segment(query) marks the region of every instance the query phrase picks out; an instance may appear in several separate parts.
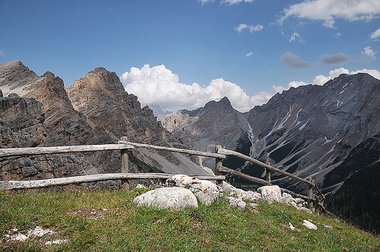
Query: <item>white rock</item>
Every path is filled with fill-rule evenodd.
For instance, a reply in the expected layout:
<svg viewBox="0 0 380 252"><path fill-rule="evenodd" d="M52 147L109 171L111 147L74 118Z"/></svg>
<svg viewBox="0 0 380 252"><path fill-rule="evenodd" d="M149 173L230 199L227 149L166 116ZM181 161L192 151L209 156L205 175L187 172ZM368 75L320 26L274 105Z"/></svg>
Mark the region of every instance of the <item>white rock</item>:
<svg viewBox="0 0 380 252"><path fill-rule="evenodd" d="M307 220L303 220L303 225L310 229L317 230L317 226L315 225L311 222Z"/></svg>
<svg viewBox="0 0 380 252"><path fill-rule="evenodd" d="M198 183L192 183L189 189L190 189L198 199L200 202L206 205L209 205L216 201L216 200L222 196L222 190L215 184L210 181L204 180L198 180Z"/></svg>
<svg viewBox="0 0 380 252"><path fill-rule="evenodd" d="M222 188L223 192L226 192L224 193L229 194L236 189L235 187L228 183L224 181L222 183Z"/></svg>
<svg viewBox="0 0 380 252"><path fill-rule="evenodd" d="M249 207L249 209L257 209L258 207L259 206L255 203L251 203L253 202L249 203L248 202L247 207Z"/></svg>
<svg viewBox="0 0 380 252"><path fill-rule="evenodd" d="M257 189L258 192L260 192L263 199L270 203L276 202L280 202L281 196L281 189L279 186L275 185L273 186L263 186Z"/></svg>
<svg viewBox="0 0 380 252"><path fill-rule="evenodd" d="M295 230L295 228L289 221L289 226L291 230Z"/></svg>
<svg viewBox="0 0 380 252"><path fill-rule="evenodd" d="M246 191L246 194L245 192L244 197L242 197L243 200L248 201L256 201L262 198L260 193L255 192L251 191Z"/></svg>
<svg viewBox="0 0 380 252"><path fill-rule="evenodd" d="M243 211L244 209L245 211L246 204L243 200L233 197L227 197L228 202L229 200L229 205L232 207L236 207Z"/></svg>
<svg viewBox="0 0 380 252"><path fill-rule="evenodd" d="M62 244L68 242L68 240L63 240L59 239L57 240L49 241L45 242L45 245L49 246L52 245L57 245Z"/></svg>
<svg viewBox="0 0 380 252"><path fill-rule="evenodd" d="M142 185L143 184L138 184L136 187L136 189L146 189L146 186Z"/></svg>
<svg viewBox="0 0 380 252"><path fill-rule="evenodd" d="M167 181L172 182L174 182L176 186L188 188L187 187L194 183L197 183L198 181L198 179L186 175L178 174L179 175L174 175L170 177Z"/></svg>
<svg viewBox="0 0 380 252"><path fill-rule="evenodd" d="M173 175L172 177L167 180L167 184L174 182L176 186L183 187L188 189L193 192L195 196L199 199L200 202L204 204L209 205L222 196L222 189L218 186L210 181L206 180L201 180L185 175Z"/></svg>
<svg viewBox="0 0 380 252"><path fill-rule="evenodd" d="M293 197L289 194L284 192L282 195L282 198L281 196L280 202L283 204L289 204L293 201L294 201Z"/></svg>
<svg viewBox="0 0 380 252"><path fill-rule="evenodd" d="M136 197L133 202L139 206L151 206L156 207L160 209L169 209L182 210L189 207L198 207L198 203L196 198L194 194L189 190L185 188L175 187L168 187L166 188L159 188L145 193Z"/></svg>

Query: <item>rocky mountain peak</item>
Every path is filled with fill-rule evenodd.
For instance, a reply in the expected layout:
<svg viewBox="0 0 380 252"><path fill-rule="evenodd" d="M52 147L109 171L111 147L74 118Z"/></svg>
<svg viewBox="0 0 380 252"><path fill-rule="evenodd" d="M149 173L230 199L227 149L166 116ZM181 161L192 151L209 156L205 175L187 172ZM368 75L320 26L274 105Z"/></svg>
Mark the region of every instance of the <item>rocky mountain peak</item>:
<svg viewBox="0 0 380 252"><path fill-rule="evenodd" d="M0 64L0 89L3 94L0 98L0 129L3 133L0 137L0 142L3 147L21 147L44 146L100 144L115 143L123 136L127 136L129 140L134 142L181 147L185 147L167 131L161 125L148 107L142 108L136 96L127 93L116 74L103 68L97 68L87 74L82 78L74 82L71 87L65 87L63 81L52 73L47 71L43 76L38 76L18 61ZM60 177L109 172L120 172L120 151L105 151L104 152L52 155L14 158L0 160L0 179L31 179ZM180 154L165 154L143 149L134 151L130 155L130 170L135 172L142 171L149 171L175 173L208 174L205 170L198 166L187 157Z"/></svg>

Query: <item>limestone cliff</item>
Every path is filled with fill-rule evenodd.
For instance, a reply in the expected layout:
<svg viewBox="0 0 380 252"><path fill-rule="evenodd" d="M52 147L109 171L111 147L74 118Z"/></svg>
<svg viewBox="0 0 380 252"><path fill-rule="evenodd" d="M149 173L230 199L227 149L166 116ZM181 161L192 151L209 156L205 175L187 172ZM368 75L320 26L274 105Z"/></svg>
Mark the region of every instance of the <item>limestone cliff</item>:
<svg viewBox="0 0 380 252"><path fill-rule="evenodd" d="M0 115L1 131L1 147L24 147L95 144L116 143L122 136L126 136L132 141L170 146L184 146L162 127L148 107L142 108L136 96L129 94L125 91L116 74L110 72L103 68L95 69L66 89L62 80L49 72L39 76L25 66L19 60L0 65L0 89L3 93ZM94 173L115 172L120 172L120 151L105 151L92 153L33 156L20 158L8 158L0 161L2 165L0 177L6 179L43 178L60 177ZM151 152L147 150L133 151L131 158L131 171L139 171L174 172L192 174L205 174L204 170L183 155Z"/></svg>

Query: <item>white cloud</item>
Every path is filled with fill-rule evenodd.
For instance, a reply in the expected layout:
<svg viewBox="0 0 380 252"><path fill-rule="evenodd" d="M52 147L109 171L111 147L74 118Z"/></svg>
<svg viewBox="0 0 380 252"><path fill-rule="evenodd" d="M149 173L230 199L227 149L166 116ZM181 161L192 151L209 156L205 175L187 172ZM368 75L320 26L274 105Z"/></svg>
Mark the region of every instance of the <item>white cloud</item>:
<svg viewBox="0 0 380 252"><path fill-rule="evenodd" d="M248 25L246 24L240 24L236 27L234 27L234 30L240 33L241 32L245 29L249 28L248 27Z"/></svg>
<svg viewBox="0 0 380 252"><path fill-rule="evenodd" d="M294 32L291 36L289 40L289 42L293 42L298 40L298 42L303 43L304 41L301 36L298 32Z"/></svg>
<svg viewBox="0 0 380 252"><path fill-rule="evenodd" d="M362 53L364 55L372 59L375 59L376 52L372 50L371 46L366 46L368 47L365 47Z"/></svg>
<svg viewBox="0 0 380 252"><path fill-rule="evenodd" d="M306 0L300 3L292 5L284 9L284 15L277 21L281 24L288 18L292 16L301 19L305 19L322 21L324 26L331 28L334 28L335 19L343 19L349 21L366 20L368 21L378 17L380 13L380 1L376 0L328 0Z"/></svg>
<svg viewBox="0 0 380 252"><path fill-rule="evenodd" d="M261 92L251 96L247 95L241 87L234 83L220 78L212 80L207 87L203 87L196 83L190 84L179 83L179 77L174 73L163 65L155 66L144 65L141 69L132 66L129 72L125 72L120 78L125 87L126 91L137 96L142 105L159 105L162 110L166 110L174 112L180 109L195 109L203 106L208 102L213 100L217 101L226 96L230 100L233 107L240 112L247 112L255 106L265 104L275 94L268 92ZM320 75L315 76L312 82L298 81L292 81L288 83L287 87L279 86L273 86L274 92L281 92L294 86L294 88L310 84L318 85L322 85L341 74L346 74L367 73L380 80L380 72L377 70L371 70L365 69L354 71L350 71L344 68L339 68L329 71L328 76Z"/></svg>
<svg viewBox="0 0 380 252"><path fill-rule="evenodd" d="M144 65L141 69L132 66L129 72L125 72L120 78L127 92L137 95L140 102L144 105L158 104L163 110L167 110L174 112L180 109L193 109L201 107L211 100L219 100L225 96L229 98L233 107L239 111L245 112L252 108L259 103L266 100L269 94L259 94L250 98L241 87L234 83L225 80L221 78L212 80L207 87L201 87L198 83L188 84L179 83L179 77L163 65L155 66Z"/></svg>
<svg viewBox="0 0 380 252"><path fill-rule="evenodd" d="M254 54L251 50L251 52L248 52L246 55L246 57L250 57Z"/></svg>
<svg viewBox="0 0 380 252"><path fill-rule="evenodd" d="M198 1L202 3L202 5L203 5L210 2L214 2L214 0L200 0Z"/></svg>
<svg viewBox="0 0 380 252"><path fill-rule="evenodd" d="M263 27L265 26L259 25L249 25L241 23L241 24L237 25L239 26L234 27L234 30L240 33L241 32L246 29L248 29L250 32L251 33L259 31L265 28Z"/></svg>
<svg viewBox="0 0 380 252"><path fill-rule="evenodd" d="M378 79L380 79L380 73L378 70L370 69L371 70L365 69L353 71L350 72L348 69L343 68L339 68L337 69L331 70L327 76L322 75L318 75L314 77L313 82L309 83L302 81L293 81L289 82L287 87L279 86L272 86L275 91L280 93L285 90L287 90L292 87L296 88L297 87L311 84L316 85L323 85L330 80L335 78L342 74L350 74L365 73L369 74Z"/></svg>
<svg viewBox="0 0 380 252"><path fill-rule="evenodd" d="M243 3L253 3L253 0L221 0L220 3L223 4L227 4L231 5ZM214 0L199 0L202 4L203 5L207 3L214 2L216 1Z"/></svg>
<svg viewBox="0 0 380 252"><path fill-rule="evenodd" d="M221 3L223 3L231 5L243 3L251 3L254 1L252 0L222 0Z"/></svg>
<svg viewBox="0 0 380 252"><path fill-rule="evenodd" d="M285 90L290 89L292 87L296 88L297 87L307 85L311 83L307 83L303 81L292 81L290 82L289 82L287 87L279 86L277 86L273 85L272 87L276 92L280 93Z"/></svg>
<svg viewBox="0 0 380 252"><path fill-rule="evenodd" d="M377 40L376 39L380 38L380 28L370 34L370 38L373 40Z"/></svg>

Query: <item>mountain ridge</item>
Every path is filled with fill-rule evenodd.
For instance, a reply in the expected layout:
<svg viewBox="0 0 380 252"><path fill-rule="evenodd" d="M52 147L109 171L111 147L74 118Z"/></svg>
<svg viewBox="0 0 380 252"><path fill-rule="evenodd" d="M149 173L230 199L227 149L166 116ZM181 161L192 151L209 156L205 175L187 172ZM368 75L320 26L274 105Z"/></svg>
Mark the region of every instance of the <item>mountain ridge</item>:
<svg viewBox="0 0 380 252"><path fill-rule="evenodd" d="M244 114L234 110L229 115L218 112L218 104L224 110L225 102L212 102L212 109L208 106L191 111L184 111L189 117L188 129L184 126L180 129L172 128L173 135L180 139L194 138L204 138L217 143L223 143L226 131L231 138L227 148L247 155L303 178L311 177L326 195L340 195L340 189L347 181L362 169L368 169L364 163L374 163L370 169L380 166L380 156L380 151L377 146L380 140L376 137L380 132L380 81L367 74L360 73L353 75L341 75L322 86L310 85L293 88L276 94L265 104L253 108ZM227 157L222 164L253 176L265 178L265 170L257 165L247 163ZM275 173L271 175L273 183L297 192L306 193L306 187L302 184ZM347 168L347 161L355 152L360 153L364 146L369 146L363 157L352 164L355 168ZM224 120L233 115L242 120L235 120L232 128L223 125ZM380 193L380 188L372 185L370 190L373 197ZM219 117L218 127L214 127L214 117ZM380 215L376 214L372 216L375 222L380 220ZM181 119L167 116L171 121ZM350 208L349 204L343 204L339 206ZM203 125L208 129L198 128ZM364 144L373 141L372 145ZM235 180L240 184L244 181ZM195 144L200 148L206 147ZM163 126L167 124L163 119Z"/></svg>
<svg viewBox="0 0 380 252"><path fill-rule="evenodd" d="M70 87L65 87L62 79L49 72L39 76L29 69L20 61L14 61L0 65L0 87L4 107L0 107L0 115L9 121L3 120L3 131L8 133L3 137L4 147L25 147L116 143L122 136L126 136L131 141L180 147L185 146L170 135L161 125L148 107L142 108L136 96L128 94L124 89L117 75L103 68L97 68L90 72ZM35 179L61 177L110 172L120 172L120 151L105 151L102 152L23 157L0 160L1 164L0 175L1 179ZM130 172L136 172L140 171L173 172L196 174L208 174L205 170L184 155L160 153L154 151L141 149L130 152ZM30 127L34 120L27 115L32 112L41 119L37 123L38 127ZM17 118L16 122L10 123L10 118ZM24 124L19 124L27 119L31 120ZM18 131L17 127L26 124ZM28 107L22 104L33 104Z"/></svg>

